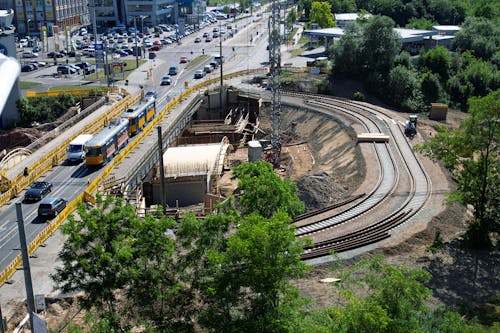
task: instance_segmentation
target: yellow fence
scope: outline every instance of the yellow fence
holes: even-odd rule
[[[103,172],[96,178],[89,185],[80,195],[69,203],[66,208],[47,225],[35,238],[29,245],[29,254],[32,255],[36,250],[61,224],[77,207],[79,203],[84,200],[90,203],[95,203],[95,199],[94,194],[99,186],[109,174],[113,168],[125,158],[141,141],[164,117],[168,112],[187,96],[198,90],[211,84],[217,83],[219,79],[215,78],[197,84],[181,93],[180,96],[172,100],[149,125],[122,150],[108,165],[103,168]],[[19,175],[14,182],[15,191],[22,188],[50,169],[54,165],[58,163],[65,157],[67,144],[75,137],[73,137],[47,155],[47,157],[30,167],[30,176],[26,177]],[[113,107],[111,111],[101,117],[93,123],[88,125],[81,131],[77,134],[86,133],[95,133],[101,128],[105,122],[125,111],[125,108],[135,103],[141,98],[140,94],[132,99],[127,92],[127,96]],[[13,275],[23,261],[20,253],[4,270],[0,271],[0,287]],[[261,72],[261,69],[240,71],[224,75],[224,79]],[[12,195],[14,188],[0,196],[0,204],[5,203],[3,196],[8,201],[16,194]]]
[[[103,92],[107,89],[98,88],[100,89],[92,88],[80,88],[82,89],[61,90],[53,90],[37,92],[31,91],[27,91],[26,94],[27,97],[46,96],[57,96],[62,94],[81,95],[87,94],[90,92],[97,90]]]

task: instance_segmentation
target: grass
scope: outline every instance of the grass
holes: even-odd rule
[[[124,79],[126,79],[131,73],[133,71],[138,68],[136,65],[136,60],[134,59],[131,60],[129,59],[122,61],[124,64]],[[85,77],[86,80],[99,80],[101,83],[106,84],[106,79],[105,74],[103,69],[100,69],[96,75],[96,73],[91,74],[86,76]],[[143,64],[149,60],[139,59],[139,67]],[[115,81],[119,81],[123,79],[115,79]],[[99,79],[97,79],[97,74],[100,74],[99,75]]]
[[[210,57],[207,55],[199,55],[189,62],[189,63],[186,67],[186,69],[189,69],[194,67],[208,58]]]
[[[20,81],[20,89],[28,89],[42,85],[43,84],[38,82]]]

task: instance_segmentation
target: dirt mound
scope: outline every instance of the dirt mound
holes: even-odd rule
[[[4,149],[8,151],[18,147],[26,147],[44,134],[44,132],[34,128],[17,128],[10,130],[6,130],[0,131],[0,150],[4,150]]]
[[[343,187],[336,183],[332,177],[325,172],[314,173],[308,173],[296,180],[296,182],[298,189],[298,196],[305,204],[308,210],[313,209],[318,209],[332,204],[345,196],[346,192]]]

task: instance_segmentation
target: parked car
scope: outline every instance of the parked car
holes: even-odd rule
[[[171,75],[177,75],[177,67],[173,66],[172,65],[169,69],[168,74]]]
[[[180,58],[180,63],[185,63],[189,62],[189,59],[186,57],[184,56]]]
[[[121,57],[129,56],[128,55],[128,53],[122,50],[118,50],[120,49],[116,50],[113,53],[120,56]]]
[[[95,66],[90,66],[85,68],[84,67],[83,73],[84,71],[84,75],[89,75],[96,72],[96,70]]]
[[[43,61],[39,61],[33,60],[28,63],[33,64],[34,64],[38,66],[39,67],[44,67],[48,64],[47,63]]]
[[[205,76],[205,72],[202,70],[196,70],[194,74],[194,77],[195,79],[202,78]]]
[[[165,45],[172,44],[172,42],[169,38],[165,38],[161,40],[162,44]]]
[[[49,52],[47,55],[48,58],[60,58],[64,57],[64,54],[60,53],[61,52],[57,52],[51,51],[53,52]]]
[[[22,58],[36,58],[38,57],[38,53],[37,53],[30,51],[24,51],[22,54]]]
[[[21,72],[30,72],[36,69],[30,64],[23,64],[21,68]]]
[[[44,181],[36,181],[30,185],[30,187],[26,192],[24,198],[25,201],[36,201],[40,200],[50,192],[52,191],[52,185],[50,182]]]
[[[171,84],[171,80],[170,76],[166,76],[162,77],[161,81],[161,85],[169,85]]]
[[[32,51],[35,52],[41,52],[42,50],[42,48],[38,45],[37,45],[33,47]]]
[[[56,216],[66,207],[67,203],[68,202],[64,199],[59,197],[45,197],[41,202],[38,208],[38,216],[44,218],[52,218]]]
[[[73,68],[69,66],[65,65],[61,65],[57,67],[57,73],[66,74],[72,74],[76,73],[76,70]]]
[[[88,62],[79,62],[81,63],[77,63],[74,65],[80,68],[80,69],[84,69],[89,67],[92,65]]]

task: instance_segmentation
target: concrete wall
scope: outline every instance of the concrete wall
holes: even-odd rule
[[[166,202],[169,207],[176,207],[176,200],[178,200],[179,207],[183,207],[195,204],[203,203],[206,192],[207,194],[206,176],[201,177],[180,177],[173,179],[166,179]],[[161,202],[161,187],[159,182],[152,183],[152,203],[157,204]]]

